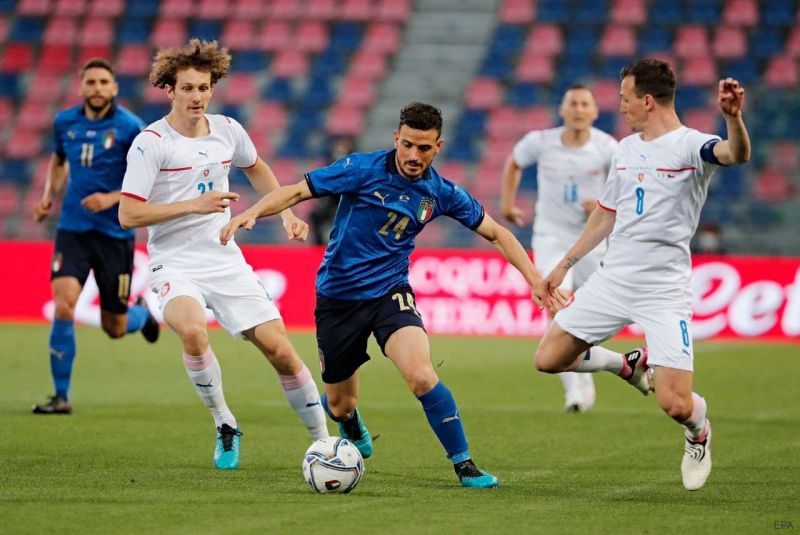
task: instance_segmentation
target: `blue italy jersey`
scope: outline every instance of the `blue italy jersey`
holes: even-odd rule
[[[418,179],[412,181],[399,173],[395,161],[395,151],[384,150],[365,154],[352,154],[327,167],[314,170],[306,175],[308,186],[315,197],[340,194],[341,198],[324,258],[317,275],[317,292],[326,297],[344,300],[365,300],[381,297],[397,286],[408,284],[409,255],[413,252],[416,237],[429,222],[441,215],[449,216],[471,229],[477,229],[484,217],[483,207],[466,190],[442,177],[432,166]]]
[[[93,213],[81,206],[82,198],[97,192],[108,192],[120,190],[126,167],[126,156],[134,139],[145,126],[141,119],[126,109],[113,105],[105,117],[98,120],[91,120],[86,117],[83,104],[60,112],[55,116],[53,136],[54,151],[60,158],[65,158],[69,165],[69,175],[58,228],[64,230],[76,232],[97,231],[113,238],[132,239],[135,231],[122,229],[118,219],[118,205],[98,213]]]

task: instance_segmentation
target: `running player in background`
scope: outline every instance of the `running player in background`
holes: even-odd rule
[[[703,487],[711,471],[711,428],[705,399],[693,391],[693,351],[691,331],[691,261],[689,245],[697,226],[711,176],[718,166],[744,163],[750,158],[750,142],[742,116],[744,89],[732,78],[719,81],[718,104],[727,126],[728,140],[682,126],[674,108],[676,79],[668,63],[647,58],[624,68],[621,73],[621,112],[635,133],[621,141],[603,192],[579,239],[536,291],[542,296],[561,284],[570,268],[610,234],[608,250],[597,272],[574,294],[574,302],[556,315],[538,349],[535,361],[538,370],[555,373],[571,370],[588,373],[605,370],[623,376],[643,388],[648,382],[647,365],[652,368],[657,401],[666,414],[682,425],[685,432],[685,451],[681,466],[683,486],[693,491]],[[623,355],[595,346],[635,321],[645,332],[648,349]]]
[[[111,64],[101,59],[91,59],[80,70],[80,94],[84,102],[78,106],[58,112],[54,122],[54,151],[50,160],[43,197],[34,210],[34,219],[40,223],[50,215],[55,201],[66,185],[66,193],[57,227],[51,277],[51,284],[55,305],[54,318],[50,336],[50,360],[55,392],[48,403],[34,405],[34,414],[69,414],[73,410],[69,400],[69,390],[76,345],[73,323],[76,303],[89,274],[93,270],[99,291],[102,329],[112,338],[119,338],[128,333],[140,331],[149,342],[155,342],[159,334],[158,322],[151,316],[141,297],[129,308],[129,297],[134,255],[134,233],[121,227],[118,220],[119,193],[126,166],[125,158],[133,140],[145,126],[139,118],[114,102],[118,87]]]
[[[184,365],[200,399],[211,410],[216,426],[215,466],[219,469],[238,469],[241,430],[224,397],[220,366],[208,341],[205,307],[212,309],[219,323],[232,336],[242,335],[262,352],[277,373],[286,397],[315,440],[328,436],[320,395],[309,371],[289,341],[279,311],[235,242],[224,248],[219,243],[219,231],[230,219],[229,203],[240,196],[229,191],[228,175],[231,165],[241,167],[255,189],[264,194],[280,186],[270,168],[258,156],[251,139],[239,123],[225,116],[205,114],[217,82],[227,74],[231,58],[227,50],[213,43],[192,39],[185,47],[159,50],[151,69],[150,83],[164,90],[172,102],[170,114],[149,126],[136,138],[129,153],[120,206],[120,221],[126,228],[148,226],[152,291],[157,293],[164,318],[181,339]],[[305,240],[309,227],[287,210],[281,214],[289,239]]]
[[[450,217],[489,240],[523,275],[532,288],[541,278],[522,247],[508,230],[496,223],[467,191],[441,176],[431,164],[441,148],[442,114],[436,107],[421,103],[411,103],[400,112],[399,130],[394,133],[394,149],[362,154],[352,154],[326,167],[309,172],[302,182],[277,189],[228,223],[219,237],[223,244],[229,242],[238,228],[252,229],[257,218],[278,213],[306,199],[338,194],[342,197],[323,261],[317,275],[316,331],[323,381],[327,384],[322,406],[339,427],[341,435],[353,441],[365,458],[373,453],[372,439],[357,408],[359,389],[359,367],[369,359],[367,344],[370,334],[374,335],[383,353],[394,363],[413,394],[417,397],[431,427],[444,448],[463,486],[481,488],[497,487],[498,478],[477,468],[471,458],[459,411],[452,393],[439,379],[432,366],[428,339],[408,279],[409,259],[416,237],[430,221],[442,215]],[[537,302],[552,301],[549,295]]]
[[[571,243],[577,239],[589,214],[595,209],[614,153],[618,144],[613,137],[592,126],[599,113],[592,93],[585,85],[575,84],[565,92],[558,112],[564,122],[562,127],[529,132],[515,145],[504,166],[501,191],[501,212],[504,218],[520,227],[524,225],[523,212],[514,205],[523,168],[536,164],[538,184],[532,243],[535,264],[540,273],[548,274],[563,257]],[[559,373],[565,391],[565,409],[569,412],[583,412],[592,408],[596,398],[594,383],[591,375],[571,372]],[[564,290],[573,291],[580,287],[597,268],[605,251],[605,243],[601,243],[580,260],[566,276],[561,286]]]

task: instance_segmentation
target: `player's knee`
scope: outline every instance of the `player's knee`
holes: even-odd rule
[[[559,366],[556,366],[556,361],[552,357],[549,351],[541,346],[537,349],[534,358],[534,366],[538,371],[546,373],[558,373],[562,371]]]
[[[437,375],[431,370],[420,370],[420,371],[412,374],[405,379],[410,389],[414,394],[415,396],[419,396],[428,392],[435,387],[439,380]]]
[[[296,375],[302,368],[302,363],[288,339],[285,339],[276,346],[271,362],[278,373],[282,375]]]
[[[203,353],[207,349],[208,343],[208,336],[205,326],[193,323],[183,325],[176,329],[187,353],[199,355]]]
[[[65,320],[72,320],[74,317],[75,303],[67,300],[56,300],[55,305],[54,315],[56,319]]]
[[[125,326],[117,323],[103,323],[102,326],[103,331],[112,339],[117,339],[122,337],[126,334],[126,330]]]

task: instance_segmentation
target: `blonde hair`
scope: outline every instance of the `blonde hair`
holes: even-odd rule
[[[209,72],[211,76],[211,84],[214,85],[219,80],[227,75],[231,60],[231,56],[227,48],[220,48],[217,41],[202,41],[193,37],[186,46],[158,50],[149,75],[149,80],[152,85],[163,89],[166,85],[175,86],[178,70],[193,68],[202,72]]]

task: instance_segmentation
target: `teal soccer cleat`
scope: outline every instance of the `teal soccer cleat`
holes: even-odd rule
[[[471,459],[467,459],[466,461],[454,464],[455,471],[463,487],[478,488],[495,488],[499,485],[499,481],[497,477],[481,470],[477,467]]]
[[[238,469],[240,458],[240,438],[243,434],[238,428],[234,429],[227,424],[223,424],[222,426],[217,428],[216,445],[214,455],[214,463],[216,468],[220,470],[234,470]]]
[[[367,428],[364,424],[356,408],[351,418],[343,422],[337,422],[341,437],[347,439],[355,445],[364,459],[369,458],[373,452],[373,443],[372,438]]]

